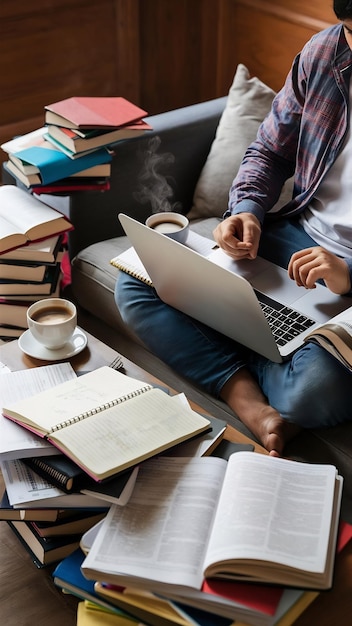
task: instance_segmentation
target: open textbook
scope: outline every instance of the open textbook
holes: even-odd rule
[[[0,252],[2,253],[21,246],[24,246],[32,242],[41,240],[58,235],[73,228],[73,226],[68,218],[49,206],[39,202],[29,194],[19,188],[12,185],[5,185],[0,188]]]
[[[327,323],[323,324],[314,330],[306,337],[305,341],[313,342],[321,346],[336,358],[343,365],[352,373],[352,309],[348,309],[340,314]]]
[[[83,573],[94,580],[143,589],[181,601],[200,593],[205,579],[214,578],[278,584],[311,589],[326,589],[331,588],[343,481],[334,466],[302,463],[248,452],[236,452],[227,461],[214,457],[205,457],[186,459],[162,457],[150,460],[141,466],[138,479],[128,504],[123,508],[112,506],[82,566]]]
[[[210,429],[210,421],[194,411],[180,399],[179,395],[171,396],[161,390],[109,367],[105,366],[13,404],[8,404],[2,408],[3,415],[47,440],[69,457],[98,482],[133,466],[150,457]]]

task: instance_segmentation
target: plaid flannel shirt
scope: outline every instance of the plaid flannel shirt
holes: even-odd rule
[[[346,42],[342,25],[338,24],[316,34],[296,57],[284,86],[274,99],[271,111],[259,128],[257,138],[246,151],[242,164],[230,190],[229,207],[224,217],[243,212],[252,212],[262,223],[266,214],[278,200],[284,182],[294,175],[293,199],[274,214],[291,216],[299,213],[308,205],[320,183],[342,148],[349,124],[349,84],[352,68],[352,53]]]

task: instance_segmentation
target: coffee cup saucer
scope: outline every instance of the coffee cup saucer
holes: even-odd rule
[[[21,350],[27,355],[41,360],[54,361],[70,358],[78,354],[86,347],[88,340],[86,334],[77,326],[71,338],[63,347],[56,350],[50,350],[39,343],[33,336],[29,330],[27,330],[18,338],[18,344]]]

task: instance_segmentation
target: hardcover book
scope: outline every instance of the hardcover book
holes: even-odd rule
[[[35,520],[54,521],[58,518],[59,509],[40,509],[42,508],[28,510],[24,509],[16,509],[10,504],[7,493],[5,488],[2,494],[0,501],[0,520],[5,521],[9,520],[16,521],[24,521],[22,520],[31,521]]]
[[[138,473],[138,466],[129,469],[119,473],[112,477],[103,481],[97,482],[93,479],[76,464],[64,455],[53,455],[51,456],[33,457],[22,459],[23,463],[30,468],[40,476],[55,486],[67,493],[79,492],[109,502],[121,505],[125,505],[128,501],[134,488]]]
[[[18,327],[9,325],[0,325],[0,337],[4,339],[9,338],[14,338],[12,339],[18,338],[23,334],[24,330],[22,327]]]
[[[312,342],[318,344],[327,351],[334,357],[348,370],[352,373],[352,315],[350,309],[348,309],[329,321],[329,323],[325,323],[311,331],[305,339],[306,342]]]
[[[80,131],[54,125],[48,125],[47,132],[45,136],[47,140],[57,146],[69,156],[90,150],[96,149],[103,146],[107,146],[117,141],[136,138],[152,128],[146,121],[142,121],[111,130],[92,130]]]
[[[45,106],[45,120],[46,124],[53,124],[70,128],[103,128],[118,127],[135,122],[146,116],[147,112],[122,97],[82,97],[78,96],[65,99]]]
[[[34,146],[34,147],[21,150],[12,155],[22,161],[33,165],[37,167],[40,173],[40,183],[47,185],[61,179],[69,177],[77,173],[97,165],[109,163],[112,161],[112,155],[104,148],[92,151],[76,159],[72,159],[61,151],[52,147],[52,149]]]
[[[334,466],[302,463],[244,451],[232,454],[228,461],[214,457],[183,459],[161,457],[150,460],[140,467],[139,477],[129,503],[122,509],[113,505],[102,523],[97,536],[82,566],[83,573],[89,578],[123,586],[131,586],[157,593],[187,603],[187,598],[199,595],[204,582],[211,579],[236,580],[313,589],[329,589],[332,584],[343,480]],[[307,502],[314,492],[314,508],[307,508]],[[163,553],[168,555],[167,562],[161,559],[161,544]]]
[[[0,188],[0,253],[26,245],[31,242],[43,240],[60,234],[73,228],[73,226],[67,217],[45,204],[40,202],[34,198],[28,193],[12,185],[5,185]]]
[[[14,263],[4,262],[0,257],[0,277],[3,279],[9,280],[32,281],[40,283],[44,279],[47,266],[43,264],[31,264],[19,261]]]
[[[85,532],[94,525],[104,518],[106,514],[106,510],[98,511],[88,511],[82,509],[80,510],[73,510],[70,516],[63,517],[52,522],[47,521],[33,520],[29,522],[30,526],[34,529],[35,533],[44,538],[66,535],[81,534]]]
[[[60,263],[46,267],[44,278],[41,282],[25,280],[5,279],[0,278],[0,297],[4,297],[12,295],[32,295],[34,301],[36,295],[46,295],[48,296],[55,292],[61,275],[61,267]],[[0,274],[1,272],[1,265],[0,267]]]
[[[7,523],[20,540],[31,556],[35,564],[39,567],[43,567],[56,562],[73,552],[79,546],[80,534],[73,535],[44,538],[40,536],[30,522],[22,521],[7,521]]]
[[[7,521],[7,520],[18,521],[40,521],[48,523],[51,522],[56,522],[60,520],[67,520],[74,516],[79,512],[87,516],[99,514],[100,513],[105,515],[107,512],[107,508],[102,505],[102,510],[85,508],[77,509],[70,507],[66,509],[64,508],[57,508],[51,507],[49,508],[41,507],[39,502],[37,508],[15,508],[9,501],[7,492],[5,488],[0,499],[0,520]]]
[[[14,164],[12,158],[2,164],[5,170],[6,170],[29,189],[34,192],[47,193],[54,193],[81,190],[90,190],[95,184],[95,188],[107,189],[108,178],[110,175],[110,163],[94,166],[71,175],[67,178],[60,178],[48,184],[43,184],[42,179],[38,169],[38,173],[26,174],[18,164],[22,163],[18,158]]]
[[[53,580],[55,585],[64,591],[72,594],[80,598],[89,600],[95,602],[108,609],[114,610],[116,614],[122,614],[121,610],[110,603],[97,594],[94,589],[94,582],[85,578],[81,572],[80,567],[84,559],[84,555],[80,548],[78,548],[58,563],[53,572]]]
[[[24,329],[27,328],[27,309],[31,303],[23,301],[9,301],[5,299],[0,297],[0,325],[10,325]],[[0,266],[0,274],[1,272],[1,264]]]
[[[42,241],[31,243],[25,245],[4,253],[0,257],[3,262],[20,261],[24,262],[47,263],[54,263],[58,261],[58,256],[60,252],[62,244],[62,235],[50,237]]]

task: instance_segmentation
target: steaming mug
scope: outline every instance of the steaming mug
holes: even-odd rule
[[[62,348],[71,338],[76,328],[77,322],[77,311],[75,305],[68,300],[60,298],[50,298],[48,299],[40,300],[32,304],[27,311],[27,323],[30,332],[37,341],[48,349],[54,350]]]
[[[169,212],[165,212],[155,213],[148,217],[145,223],[147,226],[166,235],[182,244],[186,242],[189,232],[189,220],[185,215],[175,212]]]

